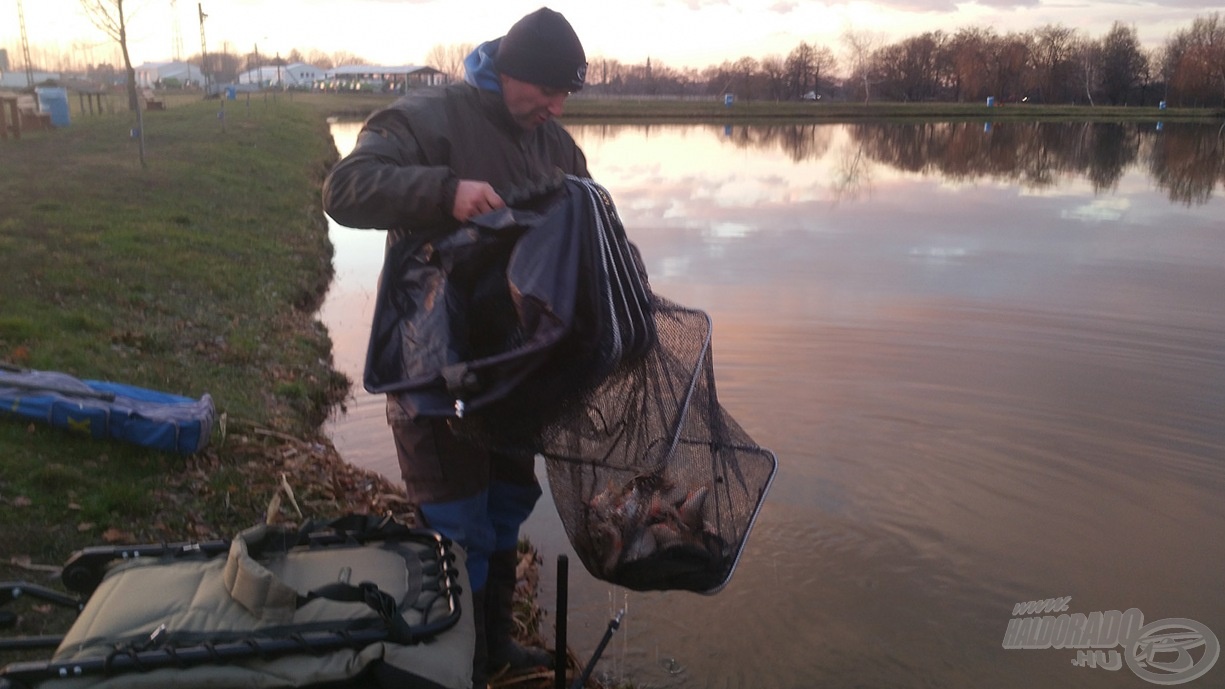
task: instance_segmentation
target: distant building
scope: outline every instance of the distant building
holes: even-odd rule
[[[27,79],[27,75],[24,70],[16,71],[0,70],[0,88],[11,89],[24,89],[29,87],[30,85]],[[56,72],[49,72],[34,70],[32,73],[34,86],[50,82],[59,82],[61,78],[61,74]]]
[[[5,72],[9,70],[9,61],[7,49],[0,48],[0,73]]]
[[[407,87],[440,85],[448,83],[449,79],[445,73],[431,67],[423,66],[409,66],[347,65],[328,70],[320,87],[334,90],[404,91]]]
[[[143,88],[152,88],[162,86],[169,81],[174,81],[183,86],[192,85],[201,87],[204,83],[204,76],[199,67],[185,62],[149,62],[135,68],[135,76],[138,87]]]
[[[300,88],[309,89],[325,79],[326,71],[313,65],[299,62],[281,66],[264,66],[254,70],[250,70],[239,75],[238,84],[254,84],[267,87],[278,88]]]

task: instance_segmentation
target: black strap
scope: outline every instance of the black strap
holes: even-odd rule
[[[316,599],[324,599],[341,602],[362,602],[375,611],[388,628],[388,640],[401,644],[413,644],[421,639],[420,630],[414,630],[399,612],[399,604],[394,597],[378,588],[374,583],[364,582],[357,585],[341,583],[333,583],[311,591],[307,595],[299,597],[298,608]]]

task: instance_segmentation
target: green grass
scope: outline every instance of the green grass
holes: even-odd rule
[[[166,111],[144,113],[148,168],[141,167],[129,113],[83,116],[74,110],[70,127],[0,142],[0,262],[7,278],[0,285],[0,360],[34,368],[132,384],[191,397],[209,393],[229,420],[309,439],[349,383],[330,367],[330,340],[313,315],[331,279],[331,248],[319,200],[319,185],[335,155],[321,107],[280,98],[228,103],[223,122],[218,101],[176,100]],[[251,462],[250,449],[216,438],[208,458],[184,458],[122,444],[78,437],[66,431],[8,418],[0,420],[0,553],[54,563],[111,529],[150,539],[198,536],[193,523],[218,528],[252,523],[271,495],[256,492],[267,485],[238,477]],[[199,491],[181,481],[183,473],[206,460],[225,487]]]
[[[1017,104],[989,107],[984,103],[866,103],[789,101],[736,101],[729,107],[715,99],[697,101],[681,100],[623,98],[619,99],[587,98],[580,94],[567,100],[564,117],[568,120],[595,120],[611,122],[660,121],[750,122],[779,120],[844,122],[848,121],[933,119],[948,120],[1087,120],[1207,120],[1225,118],[1225,110],[1180,108],[1161,110],[1156,107],[1086,106],[1064,106]]]
[[[610,122],[650,120],[671,121],[738,122],[760,120],[820,121],[909,120],[913,119],[976,120],[1040,119],[1045,120],[1225,120],[1225,111],[1220,108],[1171,108],[1163,110],[1156,107],[1018,104],[999,104],[991,108],[984,103],[926,103],[805,101],[737,100],[728,108],[717,95],[699,100],[634,97],[594,97],[586,92],[580,92],[566,101],[564,119]],[[232,112],[275,100],[308,105],[325,114],[360,118],[395,99],[395,94],[354,93],[287,92],[276,94],[239,94],[237,101],[227,101],[225,108]],[[184,93],[167,96],[168,107],[175,108],[198,101],[199,95]]]

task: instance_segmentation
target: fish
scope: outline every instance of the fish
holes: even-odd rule
[[[610,481],[605,489],[591,498],[588,503],[588,538],[591,548],[605,575],[614,576],[617,569],[626,565],[664,556],[677,549],[685,549],[690,552],[706,552],[716,558],[722,555],[723,543],[716,529],[705,520],[706,503],[711,492],[709,484],[689,488],[677,485],[661,474],[645,474],[636,476],[620,487]]]

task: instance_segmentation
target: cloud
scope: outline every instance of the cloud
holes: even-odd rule
[[[698,11],[719,6],[731,6],[730,0],[683,0],[681,4],[693,11]],[[659,0],[656,5],[663,6],[667,4],[666,0]]]
[[[780,0],[769,7],[768,11],[781,15],[789,14],[798,7],[798,3],[790,0]]]
[[[957,11],[959,5],[953,0],[882,0],[876,5],[892,10],[915,13],[944,13]]]
[[[1008,10],[1006,9],[1027,8],[1037,7],[1041,4],[1040,0],[975,0],[972,4],[990,8]]]
[[[909,13],[949,13],[958,11],[958,0],[877,0],[871,4],[875,7],[890,11],[899,11]],[[853,0],[833,0],[829,5],[834,6],[843,6],[849,8],[854,4]],[[916,35],[922,31],[915,31]],[[1014,0],[1004,0],[1010,2]]]

